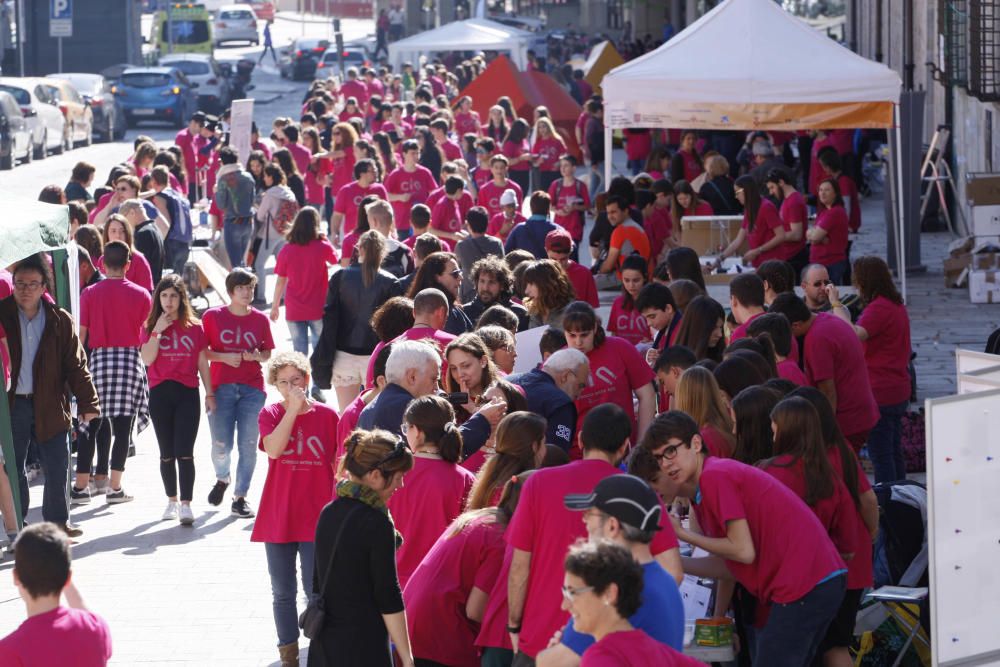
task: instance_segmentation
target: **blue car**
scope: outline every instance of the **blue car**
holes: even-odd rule
[[[168,121],[178,128],[185,127],[188,118],[197,110],[197,84],[190,82],[181,70],[171,67],[133,67],[125,70],[113,91],[120,102],[125,115],[127,126],[132,127],[144,120]]]

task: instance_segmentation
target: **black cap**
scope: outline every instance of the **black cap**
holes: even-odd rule
[[[660,529],[659,521],[662,511],[662,507],[659,497],[645,481],[636,476],[625,474],[614,474],[598,482],[592,494],[570,494],[563,497],[566,508],[573,510],[583,510],[594,508],[616,518],[622,523],[644,531],[655,531]]]

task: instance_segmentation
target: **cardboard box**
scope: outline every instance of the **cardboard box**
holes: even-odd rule
[[[694,249],[700,255],[715,255],[735,239],[740,229],[742,222],[742,216],[715,216],[711,218],[699,216],[694,218],[684,217],[681,222],[681,245]],[[745,242],[739,253],[743,255],[749,248]]]
[[[946,288],[959,288],[964,286],[965,279],[963,274],[969,267],[971,263],[972,255],[968,253],[947,258],[943,260],[944,282]]]
[[[976,303],[989,304],[1000,303],[1000,269],[993,269],[991,270],[971,270],[969,273],[969,283],[970,303]]]
[[[984,206],[1000,204],[1000,174],[986,173],[971,173],[967,175],[966,190],[966,196],[971,206]]]

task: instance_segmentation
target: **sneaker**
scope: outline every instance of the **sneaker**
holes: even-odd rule
[[[215,506],[219,506],[223,500],[227,488],[229,483],[224,481],[218,480],[213,487],[208,497],[208,503]]]
[[[195,520],[195,518],[192,510],[190,504],[181,504],[179,511],[179,521],[181,525],[189,526],[193,524]]]
[[[91,477],[89,484],[89,489],[91,496],[99,495],[103,495],[107,493],[109,486],[109,482],[107,478],[98,480]]]
[[[318,387],[314,386],[311,391],[311,396],[315,401],[326,403],[326,397],[322,390]]]
[[[107,504],[120,504],[130,502],[135,499],[133,496],[126,494],[123,488],[116,490],[109,488],[105,496]]]
[[[233,501],[231,509],[231,515],[240,518],[253,518],[255,515],[247,502],[244,498],[239,498]]]
[[[89,504],[91,501],[91,493],[89,487],[78,489],[72,485],[70,493],[70,505],[80,505]]]
[[[168,501],[166,508],[163,513],[162,518],[163,521],[174,520],[178,519],[179,505],[176,501]]]
[[[72,524],[66,523],[58,524],[57,523],[57,527],[68,537],[73,538],[81,536],[83,533],[82,529],[79,528]]]

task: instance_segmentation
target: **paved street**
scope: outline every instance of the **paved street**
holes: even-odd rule
[[[203,418],[195,453],[197,472],[194,507],[197,520],[193,528],[159,520],[165,503],[158,468],[158,454],[152,428],[137,436],[137,457],[129,459],[123,485],[137,498],[132,503],[110,507],[98,496],[93,504],[73,509],[73,520],[86,531],[74,549],[74,578],[88,605],[109,620],[114,644],[113,665],[277,665],[276,642],[270,606],[270,588],[262,545],[249,543],[252,521],[230,518],[227,503],[216,509],[205,502],[213,480],[207,423]],[[1000,324],[1000,307],[969,304],[967,290],[944,290],[940,264],[950,240],[947,234],[925,234],[922,238],[922,260],[929,271],[909,278],[909,305],[921,398],[950,394],[954,389],[953,349],[957,346],[981,350],[989,333]],[[0,176],[0,201],[11,195],[32,196],[48,183],[66,184],[72,165],[83,159],[97,165],[98,180],[116,163],[130,156],[132,140],[140,132],[160,141],[171,141],[176,131],[160,124],[131,129],[123,142],[96,145],[17,168]],[[254,71],[255,117],[263,133],[278,114],[297,117],[306,84],[281,80],[273,68]],[[885,230],[880,199],[864,201],[864,222],[852,254],[885,254]],[[8,575],[11,562],[0,563],[0,636],[20,624],[25,610]],[[279,20],[274,27],[276,46],[301,33],[325,35],[328,29],[324,23],[297,23]],[[249,499],[256,508],[266,471],[266,458],[260,454]],[[272,327],[279,348],[291,348],[287,330],[282,321]],[[360,36],[371,28],[363,22],[350,22],[348,38]],[[41,505],[41,485],[32,486],[32,507]],[[254,49],[224,49],[225,54],[258,51]],[[28,521],[41,520],[36,509]]]

